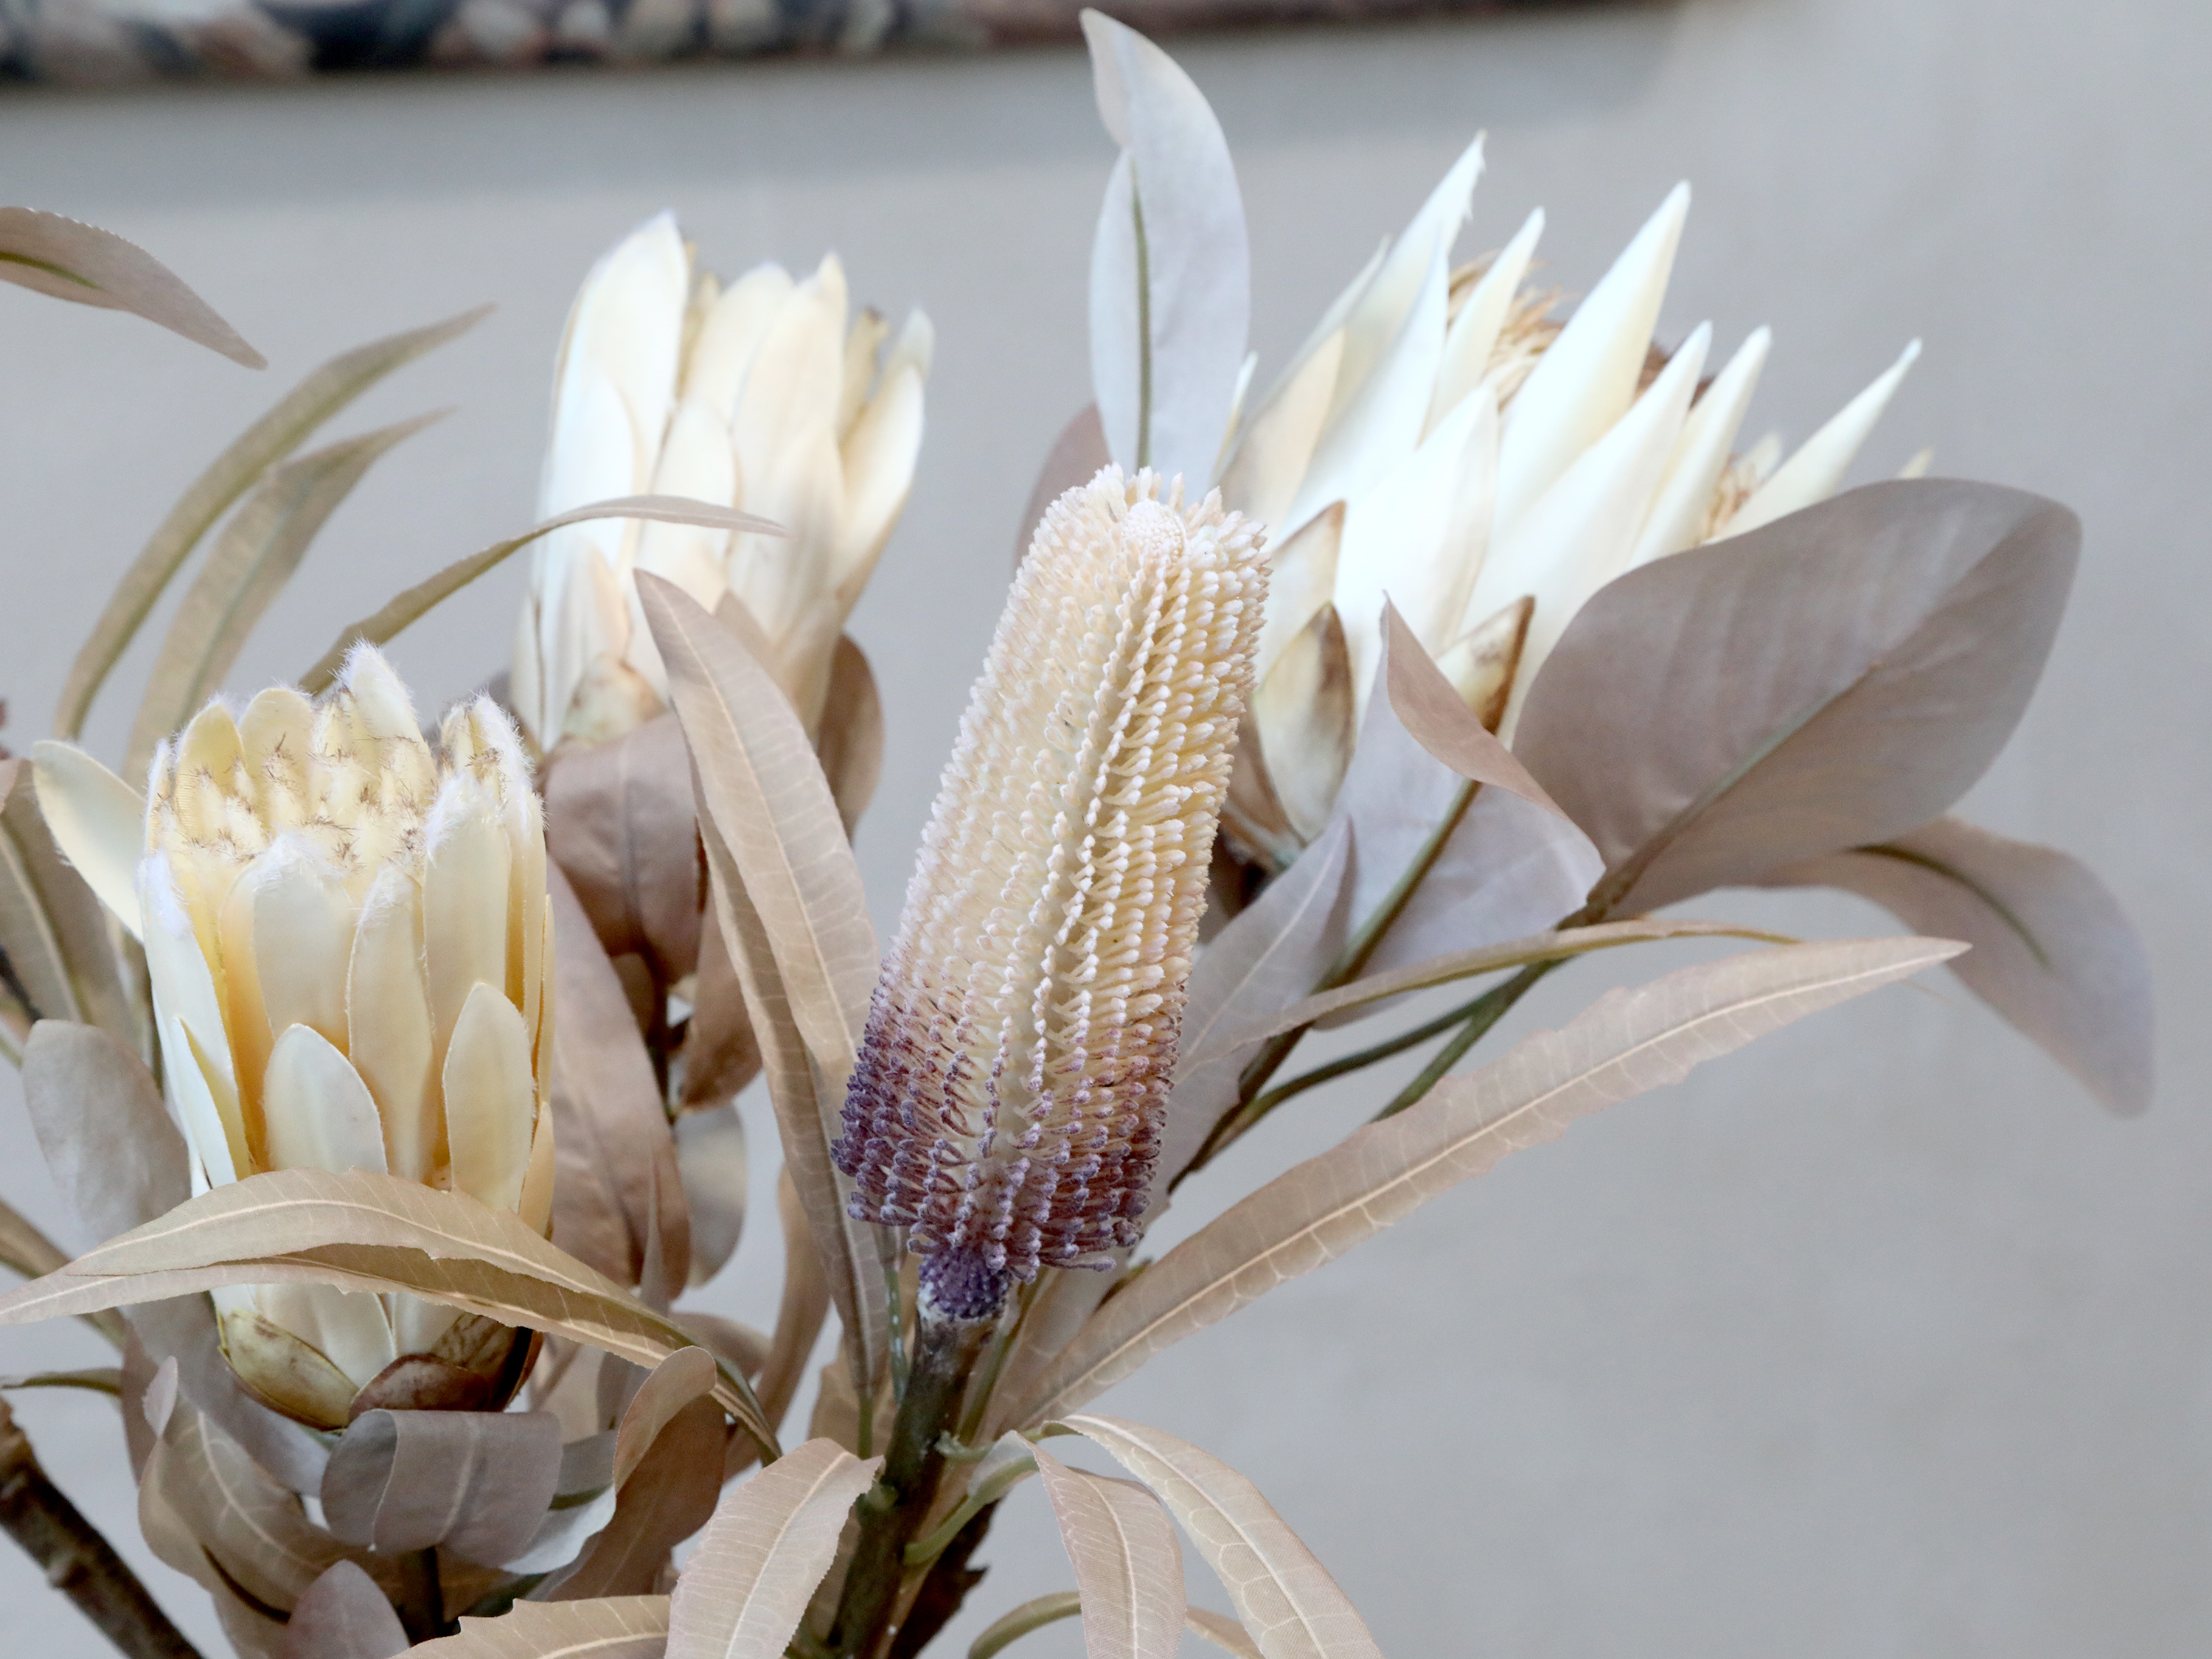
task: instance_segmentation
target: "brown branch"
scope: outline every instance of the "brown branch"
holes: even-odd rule
[[[64,1593],[129,1659],[202,1659],[198,1652],[174,1626],[110,1544],[49,1480],[4,1401],[0,1401],[0,1524],[40,1566],[50,1585]]]

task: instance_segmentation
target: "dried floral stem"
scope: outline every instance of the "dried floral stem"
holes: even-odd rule
[[[45,1474],[27,1437],[3,1402],[0,1402],[0,1523],[43,1570],[50,1584],[69,1597],[120,1651],[132,1659],[201,1659],[198,1651],[171,1621],[110,1544]]]
[[[417,1644],[457,1631],[458,1625],[446,1620],[441,1571],[434,1547],[403,1557],[400,1563],[406,1590],[396,1608],[410,1642]]]
[[[1462,783],[1437,824],[1407,865],[1401,877],[1312,988],[1316,994],[1339,988],[1362,972],[1431,868],[1473,803],[1480,785],[1470,780]],[[1181,1178],[1198,1170],[1282,1102],[1312,1085],[1300,1080],[1297,1087],[1267,1092],[1267,1085],[1310,1027],[1302,1025],[1269,1038],[1240,1077],[1239,1107],[1219,1121]],[[1405,1040],[1405,1047],[1444,1027],[1440,1025]]]
[[[1461,1030],[1439,1050],[1420,1073],[1376,1114],[1376,1121],[1393,1116],[1419,1101],[1534,985],[1565,958],[1528,964],[1513,976],[1455,1011],[1451,1018],[1463,1022]]]
[[[918,1316],[904,1394],[892,1427],[883,1477],[854,1506],[862,1531],[831,1628],[830,1648],[837,1659],[878,1659],[896,1633],[892,1620],[906,1569],[903,1552],[928,1508],[945,1461],[939,1442],[957,1413],[963,1389],[994,1323],[994,1320],[938,1317],[927,1309]]]

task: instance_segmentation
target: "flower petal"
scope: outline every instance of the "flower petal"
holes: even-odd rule
[[[453,1186],[495,1209],[517,1210],[531,1163],[538,1109],[528,1034],[520,1012],[493,985],[480,982],[472,988],[452,1036],[442,1073]]]
[[[1771,331],[1763,326],[1754,331],[1693,405],[1627,566],[1631,568],[1696,544],[1711,507],[1713,496],[1771,347]]]
[[[70,744],[42,739],[33,745],[33,770],[40,811],[60,851],[134,937],[143,933],[137,880],[138,860],[145,845],[145,804],[138,793],[85,751]]]
[[[1829,421],[1759,488],[1726,526],[1723,535],[1742,534],[1826,498],[1834,491],[1921,350],[1919,340],[1911,342],[1895,363]]]
[[[295,1024],[312,1026],[343,1054],[349,1045],[346,1001],[347,964],[352,951],[356,911],[341,876],[288,837],[257,860],[246,879],[252,896],[251,951],[257,970],[264,963],[277,970],[259,978],[263,1007],[271,1033]]]
[[[442,1110],[434,1058],[434,1036],[423,968],[419,890],[409,871],[389,866],[378,878],[356,927],[346,981],[350,1055],[378,1107],[389,1172],[415,1182],[429,1182],[445,1156]]]
[[[287,1026],[272,1048],[263,1096],[270,1169],[313,1168],[337,1174],[356,1169],[389,1173],[380,1114],[366,1085],[343,1054],[312,1027],[296,1024]]]

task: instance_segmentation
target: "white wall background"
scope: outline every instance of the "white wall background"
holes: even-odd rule
[[[1200,1441],[1255,1478],[1346,1583],[1388,1652],[1584,1659],[2201,1656],[2212,1643],[2212,1141],[2203,1096],[2212,580],[2199,502],[2212,410],[2206,9],[2181,0],[1694,0],[1498,21],[1225,38],[1177,46],[1227,127],[1247,191],[1264,374],[1480,126],[1492,159],[1464,249],[1495,246],[1540,201],[1551,279],[1583,289],[1678,177],[1698,191],[1663,333],[1714,319],[1723,351],[1764,321],[1778,340],[1756,416],[1798,438],[1919,333],[1929,349],[1865,460],[1875,477],[1932,442],[1941,470],[2040,489],[2081,511],[2088,554],[2049,678],[2018,741],[1968,806],[1995,828],[2071,847],[2104,871],[2148,931],[2165,988],[2162,1096],[2148,1120],[2117,1123],[1962,994],[1894,992],[1818,1020],[1571,1132],[1161,1360],[1107,1405]],[[721,269],[841,251],[860,296],[930,309],[941,341],[919,486],[855,625],[885,684],[892,750],[860,849],[884,924],[999,598],[1035,465],[1085,389],[1083,274],[1109,151],[1075,52],[974,58],[71,96],[9,90],[0,106],[0,198],[65,210],[138,239],[197,283],[273,361],[256,377],[134,322],[0,290],[0,681],[18,743],[43,731],[67,656],[158,514],[222,442],[314,362],[361,339],[495,298],[494,319],[376,394],[355,427],[451,401],[460,412],[382,465],[246,653],[234,688],[299,672],[347,617],[530,518],[552,346],[573,283],[605,243],[668,204]],[[216,1641],[200,1594],[138,1547],[113,1412],[97,1398],[35,1395],[19,1409],[51,1463],[197,1635]],[[503,572],[402,640],[395,654],[427,696],[456,694],[501,662],[520,575]],[[1008,1506],[966,1630],[1068,1576],[1036,1494]],[[1194,1215],[1359,1121],[1381,1083],[1314,1098],[1182,1207]],[[0,1547],[7,1650],[88,1656],[105,1650],[15,1553]],[[60,1230],[8,1078],[0,1086],[7,1195]],[[98,1343],[72,1329],[6,1334],[0,1370],[97,1361]],[[1711,903],[1829,933],[1881,925],[1843,899]],[[761,1317],[775,1266],[756,1239],[711,1297]],[[1533,1014],[1553,1018],[1650,958],[1559,975]],[[117,746],[127,712],[116,700],[91,735]],[[1065,1628],[1034,1651],[1079,1652]]]

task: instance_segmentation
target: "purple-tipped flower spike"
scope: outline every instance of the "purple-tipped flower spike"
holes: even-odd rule
[[[1039,1266],[1101,1265],[1103,1252],[1134,1243],[1158,1152],[1218,814],[1225,793],[1265,596],[1266,567],[1258,527],[1207,499],[1191,510],[1147,471],[1130,481],[1110,467],[1049,508],[1018,577],[949,761],[849,1085],[836,1159],[854,1182],[854,1216],[909,1229],[909,1247],[928,1256],[923,1288],[943,1316],[975,1320],[995,1312],[1010,1279],[1032,1279]]]

